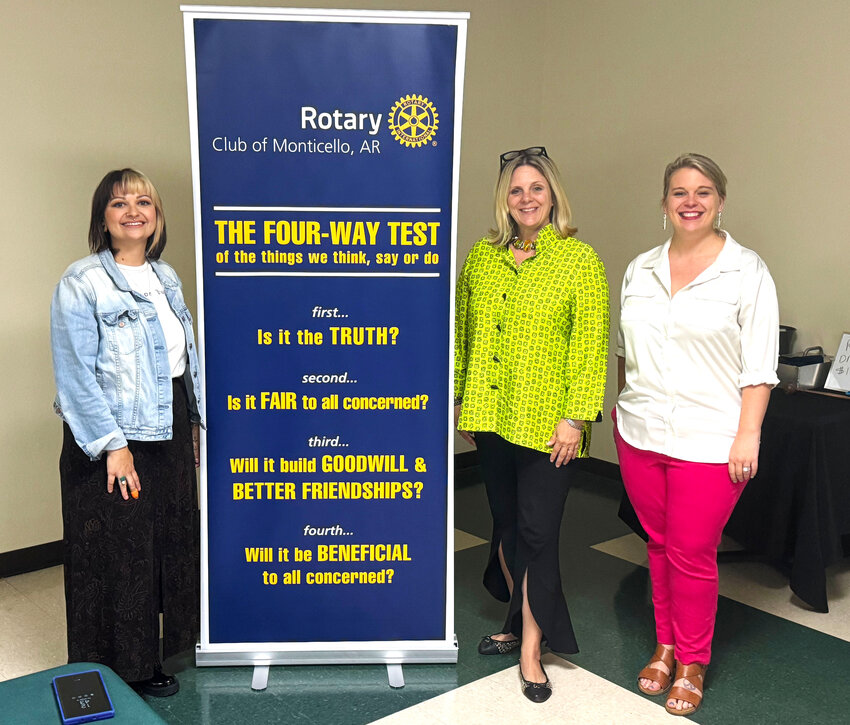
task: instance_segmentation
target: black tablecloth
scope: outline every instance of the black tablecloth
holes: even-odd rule
[[[748,484],[725,530],[726,534],[750,551],[789,573],[791,591],[818,611],[828,612],[825,569],[850,553],[850,400],[802,392],[791,395],[774,389],[764,421],[758,474]],[[623,495],[619,515],[634,531],[646,537],[627,498]]]

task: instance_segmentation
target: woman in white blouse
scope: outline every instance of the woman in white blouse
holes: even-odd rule
[[[777,383],[776,370],[778,351],[778,307],[774,283],[763,261],[719,228],[726,197],[726,177],[714,161],[699,154],[685,154],[667,166],[664,177],[664,227],[672,224],[673,235],[666,243],[638,256],[628,267],[622,286],[618,360],[619,397],[616,408],[615,436],[623,480],[630,499],[649,538],[647,547],[656,623],[657,647],[648,664],[638,675],[638,688],[647,695],[670,693],[665,708],[673,715],[692,715],[701,704],[705,669],[709,665],[718,594],[716,553],[722,531],[747,481],[757,473],[760,430],[772,387]]]

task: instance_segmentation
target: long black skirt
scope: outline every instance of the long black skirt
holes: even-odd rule
[[[577,653],[578,649],[561,581],[559,551],[559,534],[565,504],[572,478],[573,467],[569,464],[557,468],[549,461],[549,454],[513,444],[494,433],[476,433],[478,452],[493,520],[490,557],[484,575],[485,588],[498,600],[511,602],[502,632],[522,636],[522,583],[527,573],[527,591],[530,610],[542,632],[542,639],[552,650],[567,654]],[[500,545],[514,584],[512,593],[503,574],[498,557]]]
[[[140,498],[124,500],[116,483],[112,494],[107,494],[106,456],[92,462],[76,443],[66,423],[60,463],[64,533],[65,585],[69,662],[90,661],[106,664],[127,681],[149,679],[160,662],[159,613],[163,614],[162,656],[166,658],[195,646],[199,629],[199,519],[194,459],[186,393],[181,379],[173,380],[174,407],[173,440],[128,443],[140,481]]]

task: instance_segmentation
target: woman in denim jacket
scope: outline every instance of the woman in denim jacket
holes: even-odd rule
[[[159,259],[167,239],[160,197],[151,182],[137,170],[125,169],[109,172],[94,192],[89,237],[91,255],[70,265],[57,285],[51,307],[51,342],[57,393],[54,408],[64,423],[64,439],[60,462],[64,533],[65,581],[69,661],[95,661],[109,666],[147,695],[164,696],[178,692],[176,677],[162,673],[159,643],[159,613],[163,614],[163,658],[194,646],[199,626],[199,538],[195,466],[199,463],[198,428],[201,423],[199,369],[190,315],[182,295],[181,283],[173,268]]]

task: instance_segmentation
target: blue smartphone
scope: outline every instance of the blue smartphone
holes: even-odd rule
[[[63,725],[74,725],[99,720],[113,718],[115,711],[99,670],[90,670],[77,673],[57,676],[53,678],[53,687],[56,697]]]

